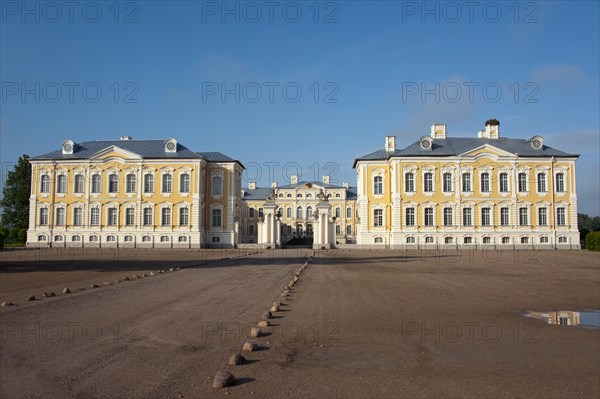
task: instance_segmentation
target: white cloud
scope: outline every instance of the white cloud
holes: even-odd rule
[[[533,81],[539,84],[544,83],[570,86],[574,85],[578,86],[584,84],[587,80],[585,73],[578,67],[574,65],[563,63],[554,63],[556,64],[551,64],[533,71],[532,76]]]

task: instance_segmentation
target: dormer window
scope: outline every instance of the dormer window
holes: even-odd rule
[[[62,144],[62,154],[69,155],[69,154],[73,154],[74,150],[74,142],[71,140],[65,140]]]
[[[165,152],[168,153],[176,153],[177,151],[177,141],[174,139],[170,139],[165,142]]]

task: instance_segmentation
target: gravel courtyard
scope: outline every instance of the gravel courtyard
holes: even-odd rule
[[[86,262],[79,259],[42,265],[43,260],[16,261],[3,258],[0,270],[2,298],[17,304],[0,310],[0,397],[5,398],[77,397],[82,398],[173,398],[224,397],[264,398],[349,397],[355,398],[414,397],[597,397],[600,393],[600,330],[552,325],[522,315],[527,311],[600,309],[600,256],[585,251],[489,252],[476,251],[459,253],[337,250],[317,252],[262,337],[254,339],[262,350],[245,354],[250,364],[228,367],[228,356],[240,351],[248,333],[313,251],[278,250],[249,255],[241,253],[199,260],[197,255],[164,251],[145,251],[128,260]],[[187,266],[180,270],[26,303],[22,294],[57,289],[72,274],[75,287],[165,268]],[[215,373],[224,367],[236,376],[236,385],[216,391],[211,385]],[[62,273],[61,283],[49,275]]]

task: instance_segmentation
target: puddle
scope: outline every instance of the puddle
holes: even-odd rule
[[[600,310],[591,310],[588,309],[580,311],[568,311],[564,310],[547,312],[531,311],[526,313],[525,316],[539,319],[544,321],[549,324],[569,326],[575,326],[587,328],[600,329]]]

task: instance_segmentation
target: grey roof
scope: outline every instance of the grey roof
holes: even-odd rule
[[[259,187],[253,190],[245,189],[244,192],[243,200],[265,200],[267,196],[271,193],[272,188],[263,187]]]
[[[63,154],[61,149],[42,155],[30,158],[33,160],[52,159],[86,159],[91,157],[103,150],[112,146],[118,147],[124,150],[132,152],[144,158],[165,158],[188,159],[202,159],[202,156],[190,150],[185,146],[178,144],[177,152],[173,153],[166,153],[164,147],[167,140],[112,140],[110,141],[91,141],[79,143],[75,143],[73,154]]]
[[[341,186],[329,184],[326,184],[320,181],[299,181],[300,182],[285,185],[277,187],[280,189],[293,189],[301,187],[303,187],[307,184],[317,185],[326,188],[337,189],[344,188]]]
[[[495,139],[471,138],[457,138],[449,137],[445,139],[432,139],[432,150],[425,150],[421,149],[419,140],[401,150],[397,150],[392,153],[389,153],[382,149],[358,158],[355,160],[353,168],[359,160],[385,160],[392,157],[415,156],[455,156],[473,150],[486,144],[517,155],[525,157],[577,157],[580,155],[574,154],[570,154],[545,145],[541,150],[534,150],[530,144],[530,139],[499,138]]]
[[[357,197],[357,187],[349,187],[346,192],[346,199],[356,199]]]
[[[220,152],[197,152],[197,154],[201,156],[205,159],[209,161],[216,162],[236,162],[238,161]]]

